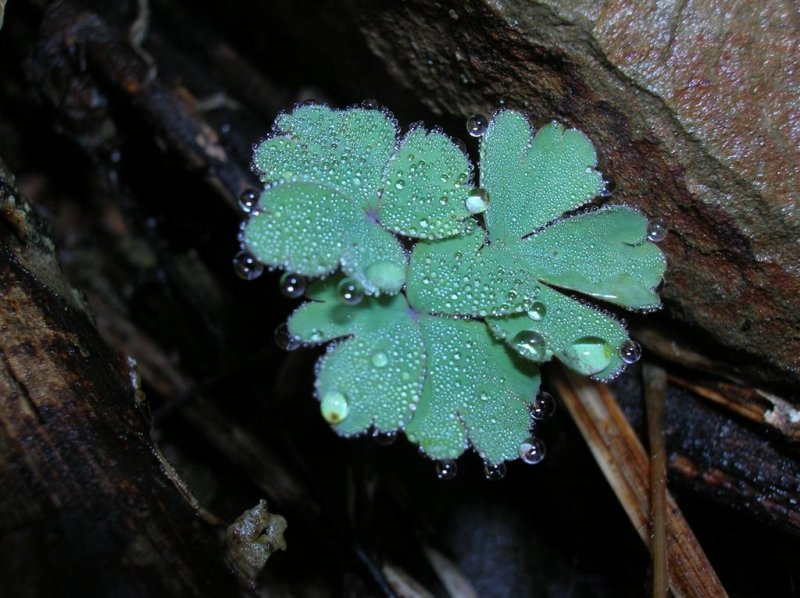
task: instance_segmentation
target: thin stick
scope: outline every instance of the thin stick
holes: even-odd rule
[[[653,577],[652,598],[666,598],[669,585],[667,566],[666,525],[666,452],[663,428],[666,397],[666,373],[664,369],[654,364],[645,363],[643,367],[644,389],[646,405],[648,435],[650,452],[650,493],[651,549]]]
[[[649,546],[649,503],[648,488],[649,464],[645,451],[610,391],[604,385],[593,382],[561,367],[556,374],[555,385],[562,399],[577,425],[605,476],[643,541]],[[667,566],[672,593],[677,598],[716,598],[728,597],[715,572],[673,498],[667,493],[666,498],[667,526]]]

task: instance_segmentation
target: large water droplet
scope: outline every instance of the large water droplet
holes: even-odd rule
[[[381,368],[385,367],[388,363],[388,356],[383,351],[378,351],[371,356],[371,362],[373,366],[377,368]]]
[[[519,450],[520,457],[525,464],[536,465],[544,460],[546,452],[545,444],[540,438],[530,437],[521,443]]]
[[[335,424],[341,422],[347,417],[349,410],[349,406],[346,397],[343,393],[336,391],[328,391],[322,398],[320,406],[320,410],[324,419],[331,424]]]
[[[587,336],[575,340],[564,352],[563,356],[566,363],[573,369],[585,375],[593,375],[603,370],[610,364],[613,354],[613,349],[605,340],[598,337]]]
[[[487,480],[494,481],[500,480],[504,478],[506,474],[506,466],[503,462],[495,464],[484,462],[484,475]]]
[[[525,358],[534,361],[543,361],[546,357],[547,349],[546,342],[542,335],[534,331],[524,330],[519,332],[513,337],[512,342],[513,347]]]
[[[283,295],[292,298],[299,298],[304,294],[307,284],[307,280],[305,276],[287,272],[282,275],[280,281],[280,288]]]
[[[647,230],[647,237],[650,241],[655,242],[661,241],[666,237],[668,230],[667,222],[662,218],[655,218],[648,221]]]
[[[468,211],[473,214],[483,213],[488,208],[490,200],[489,194],[483,188],[476,188],[471,191],[467,197],[465,204]]]
[[[457,464],[455,460],[444,460],[440,461],[437,461],[435,466],[437,478],[441,480],[446,480],[453,479],[457,473]]]
[[[282,323],[275,329],[274,336],[275,342],[278,347],[286,351],[292,351],[296,349],[300,346],[300,342],[290,332],[287,323]]]
[[[544,303],[538,302],[534,302],[531,306],[530,310],[527,313],[530,318],[535,321],[541,321],[547,313],[547,309]]]
[[[398,293],[402,288],[405,281],[405,267],[388,261],[379,261],[369,265],[364,272],[367,279],[378,288],[390,294]]]
[[[245,280],[251,281],[259,277],[263,272],[263,266],[253,255],[246,251],[240,251],[233,259],[233,264],[234,270],[239,277]]]
[[[361,105],[364,109],[370,110],[374,110],[378,108],[378,103],[375,99],[371,98],[363,101]]]
[[[488,122],[485,116],[478,114],[468,117],[466,124],[467,132],[473,137],[481,137],[484,133],[488,125]]]
[[[397,433],[393,431],[384,431],[374,430],[372,434],[373,440],[378,444],[382,446],[388,446],[394,443],[397,437]]]
[[[340,300],[347,305],[357,305],[363,298],[364,294],[364,290],[360,283],[353,279],[349,278],[343,278],[337,286],[337,292]]]
[[[531,413],[533,418],[540,421],[548,419],[554,414],[556,407],[556,402],[552,395],[544,391],[540,391],[534,400],[531,409]]]
[[[620,345],[620,356],[623,361],[628,364],[632,364],[638,361],[641,356],[641,345],[636,341],[629,339]]]
[[[242,212],[249,214],[257,204],[258,200],[258,193],[255,189],[249,188],[241,192],[239,199],[239,205]]]

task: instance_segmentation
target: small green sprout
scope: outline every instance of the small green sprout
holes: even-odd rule
[[[480,136],[480,188],[470,185],[470,165],[464,153],[443,133],[414,128],[399,143],[393,118],[383,111],[361,108],[337,111],[321,106],[302,106],[277,120],[273,135],[256,148],[255,166],[266,186],[241,235],[244,250],[260,262],[287,270],[281,285],[287,296],[308,298],[279,333],[285,348],[334,342],[320,361],[315,382],[323,417],[344,437],[372,431],[383,438],[401,431],[428,456],[439,461],[440,478],[455,472],[454,460],[471,446],[486,461],[488,477],[498,477],[504,462],[521,456],[528,463],[539,463],[545,451],[540,439],[530,436],[534,421],[549,413],[552,399],[539,393],[539,364],[555,357],[577,372],[603,380],[612,378],[638,358],[640,349],[617,319],[573,295],[580,294],[630,309],[651,310],[661,306],[655,289],[664,275],[665,258],[653,241],[663,237],[663,221],[655,235],[644,216],[630,207],[613,206],[564,217],[603,192],[593,144],[581,133],[553,123],[534,133],[524,115],[501,110],[475,136]],[[416,240],[409,257],[396,234]],[[304,276],[321,277],[306,287]]]

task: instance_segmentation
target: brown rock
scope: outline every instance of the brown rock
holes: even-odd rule
[[[698,2],[639,3],[622,0],[607,4],[576,0],[569,2],[512,0],[433,3],[409,0],[389,5],[350,0],[370,44],[397,78],[412,88],[435,111],[459,115],[491,111],[501,105],[529,111],[534,122],[555,118],[584,130],[596,144],[604,173],[616,183],[615,201],[634,205],[670,221],[671,233],[663,244],[670,261],[664,296],[671,314],[702,330],[726,347],[746,353],[756,379],[787,384],[800,380],[800,213],[798,209],[800,120],[800,18],[793,2],[773,2],[762,6],[738,0],[717,4]]]

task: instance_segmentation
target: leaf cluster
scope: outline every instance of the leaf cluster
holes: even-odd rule
[[[540,386],[539,365],[555,357],[574,370],[604,381],[617,375],[636,355],[624,325],[587,298],[639,311],[659,308],[658,286],[665,270],[665,256],[648,237],[648,221],[639,211],[623,205],[574,213],[604,190],[594,147],[583,133],[551,122],[535,132],[524,115],[507,109],[496,113],[481,136],[479,185],[463,150],[441,131],[414,127],[401,138],[394,118],[385,111],[367,108],[335,110],[319,105],[303,105],[277,119],[272,134],[255,149],[254,166],[265,187],[242,232],[242,244],[260,263],[292,273],[294,281],[315,278],[305,291],[307,300],[290,318],[287,329],[295,342],[310,345],[332,342],[318,364],[316,386],[323,415],[339,434],[350,436],[371,430],[385,435],[401,431],[430,458],[452,460],[472,446],[489,465],[517,458],[532,432],[531,406]]]

